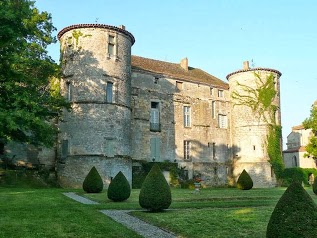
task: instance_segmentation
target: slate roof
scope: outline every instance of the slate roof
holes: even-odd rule
[[[155,74],[159,74],[168,77],[181,80],[188,81],[210,85],[210,86],[219,88],[228,89],[229,85],[218,78],[209,74],[201,69],[190,67],[188,67],[188,71],[184,69],[177,63],[173,63],[156,60],[142,57],[138,56],[132,56],[132,69],[137,71],[141,71],[149,72]]]

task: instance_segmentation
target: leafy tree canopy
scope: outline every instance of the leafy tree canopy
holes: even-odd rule
[[[312,106],[309,118],[306,118],[303,123],[304,128],[307,129],[312,129],[313,136],[310,139],[309,143],[306,147],[307,154],[305,155],[307,156],[311,156],[315,159],[317,159],[317,100]]]
[[[57,40],[52,36],[52,32],[56,30],[52,24],[51,15],[46,12],[40,12],[34,6],[34,1],[24,0],[1,0],[0,3],[0,143],[5,143],[9,141],[25,142],[37,145],[41,145],[52,146],[56,129],[51,122],[64,108],[69,106],[64,99],[59,93],[55,76],[59,73],[58,66],[47,54],[46,48],[49,44],[53,43]]]

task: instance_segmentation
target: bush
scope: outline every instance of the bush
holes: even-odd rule
[[[317,206],[309,195],[302,186],[300,182],[294,180],[291,184],[287,189],[279,200],[272,214],[267,227],[266,236],[268,238],[279,238],[279,237],[283,238],[312,237],[316,237],[317,231]]]
[[[144,181],[147,175],[155,163],[159,166],[162,171],[169,171],[170,176],[171,180],[170,182],[172,186],[177,187],[179,184],[178,180],[179,174],[178,175],[179,169],[177,163],[173,163],[169,161],[159,162],[153,162],[141,161],[139,162],[141,166],[133,166],[132,169],[132,188],[141,188]]]
[[[139,203],[141,207],[149,210],[153,212],[160,211],[169,207],[172,201],[170,188],[162,172],[156,163],[152,168],[149,173],[146,177],[142,185],[139,196]]]
[[[253,185],[253,183],[252,179],[248,173],[244,170],[243,170],[239,177],[237,181],[237,188],[241,189],[242,190],[248,190],[252,189]]]
[[[131,191],[130,185],[128,181],[122,172],[120,171],[113,179],[110,184],[107,191],[107,195],[109,199],[114,201],[115,202],[120,202],[126,200],[130,197]]]
[[[313,190],[313,191],[317,196],[317,175],[314,180],[314,182],[312,186]]]
[[[316,178],[317,174],[317,169],[309,168],[302,168],[296,167],[294,168],[287,168],[283,170],[282,177],[283,181],[282,186],[289,186],[292,182],[294,180],[298,180],[296,181],[302,182],[307,186],[309,185],[309,181],[308,180],[309,174],[313,173]]]
[[[103,182],[101,177],[95,167],[92,167],[92,168],[86,177],[83,183],[83,190],[87,192],[88,193],[100,193],[103,189]]]

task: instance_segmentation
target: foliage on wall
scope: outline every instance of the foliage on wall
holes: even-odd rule
[[[306,148],[307,154],[306,152],[305,157],[309,157],[310,156],[317,160],[317,105],[316,101],[314,105],[312,105],[312,106],[309,118],[306,118],[303,123],[304,128],[307,129],[312,129],[313,136],[311,137],[309,142]]]
[[[235,105],[245,105],[251,108],[251,109],[259,118],[264,120],[269,123],[275,122],[275,113],[278,109],[276,105],[273,104],[273,102],[277,93],[275,87],[274,75],[272,74],[266,77],[266,81],[262,79],[259,73],[254,73],[256,80],[255,79],[256,84],[256,88],[251,87],[237,82],[237,85],[243,90],[244,94],[239,93],[238,91],[234,91],[231,96],[236,100]]]
[[[242,91],[234,91],[231,96],[237,102],[233,105],[241,105],[248,106],[252,111],[258,118],[260,120],[264,120],[268,125],[267,148],[268,155],[270,159],[269,161],[272,167],[277,178],[280,178],[284,167],[281,151],[281,140],[282,136],[281,131],[281,126],[277,125],[276,118],[275,114],[279,107],[273,103],[277,94],[274,78],[275,78],[273,74],[268,75],[264,80],[259,73],[254,73],[256,80],[255,79],[256,84],[255,88],[239,83],[237,83],[244,93],[238,93]]]

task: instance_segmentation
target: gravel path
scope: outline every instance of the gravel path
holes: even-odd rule
[[[72,192],[68,192],[66,193],[62,193],[66,196],[83,204],[89,204],[87,205],[95,204],[99,204],[99,203],[83,197],[76,194]]]
[[[101,212],[111,218],[115,221],[122,224],[128,228],[132,230],[146,238],[175,238],[178,237],[171,233],[165,231],[155,226],[154,226],[128,214],[129,210],[101,210]],[[67,192],[69,193],[62,193],[66,196],[83,204],[100,204],[96,202],[78,195],[72,192]]]

